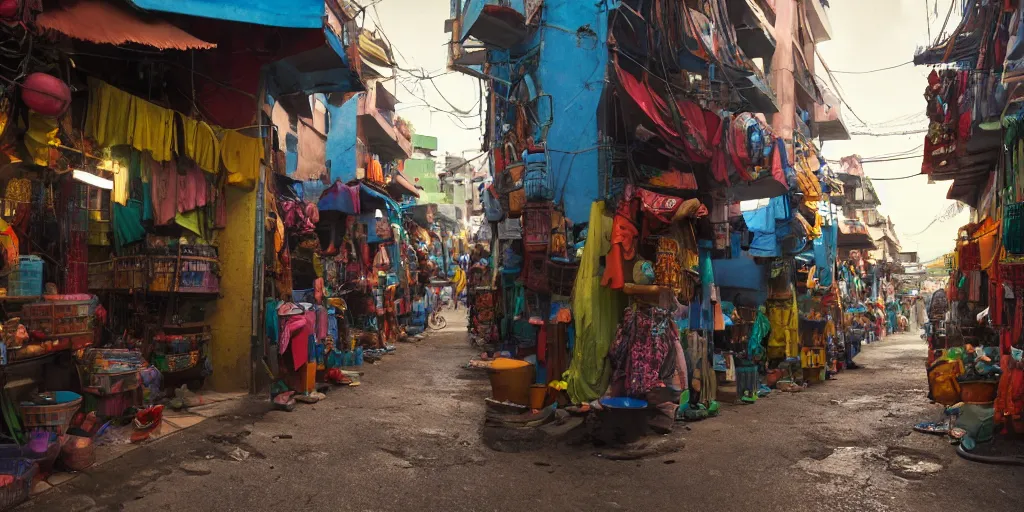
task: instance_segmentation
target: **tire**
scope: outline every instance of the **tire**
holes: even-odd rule
[[[431,329],[436,330],[440,330],[444,329],[447,325],[447,321],[444,316],[436,312],[432,313],[428,320],[428,325]]]

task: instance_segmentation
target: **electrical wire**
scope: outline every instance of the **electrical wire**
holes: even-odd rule
[[[900,68],[907,65],[913,64],[912,60],[895,65],[876,69],[859,71],[850,71],[832,70],[831,73],[840,74],[853,74],[851,75],[869,74],[884,71]]]
[[[879,137],[911,135],[916,134],[926,133],[930,130],[926,128],[924,129],[909,130],[896,132],[881,132],[855,131],[851,131],[849,135],[868,136]]]

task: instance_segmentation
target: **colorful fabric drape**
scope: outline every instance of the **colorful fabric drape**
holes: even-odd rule
[[[263,156],[263,143],[262,139],[245,136],[231,130],[226,130],[221,140],[221,155],[223,164],[228,174],[227,184],[241,188],[248,189],[254,188]]]
[[[575,324],[575,339],[571,364],[562,377],[568,384],[567,390],[573,402],[578,403],[590,401],[600,397],[607,388],[611,372],[606,357],[617,328],[619,318],[626,304],[625,298],[621,293],[601,286],[600,258],[609,252],[612,221],[604,216],[605,202],[599,201],[592,204],[589,222],[589,231],[573,292],[572,304]]]
[[[617,382],[622,378],[625,391],[628,396],[641,397],[650,390],[662,385],[660,371],[671,349],[679,338],[679,332],[671,314],[668,310],[654,306],[635,304],[625,310],[623,318],[617,330],[615,341],[609,355],[613,369],[612,379]]]

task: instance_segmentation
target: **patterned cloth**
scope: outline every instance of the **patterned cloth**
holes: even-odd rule
[[[669,311],[658,307],[635,304],[625,310],[623,319],[620,323],[610,354],[613,370],[613,381],[623,380],[626,396],[641,397],[653,388],[663,385],[660,376],[662,366],[679,336],[678,330]]]

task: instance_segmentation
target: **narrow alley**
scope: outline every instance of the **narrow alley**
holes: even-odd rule
[[[398,353],[367,369],[361,387],[333,390],[326,401],[291,412],[270,411],[265,400],[242,403],[240,410],[130,453],[121,460],[91,469],[23,506],[22,510],[104,511],[216,510],[220,511],[335,510],[664,510],[669,503],[675,510],[819,510],[824,497],[832,510],[930,510],[948,489],[966,482],[988,482],[991,492],[975,495],[970,502],[945,504],[944,510],[1016,510],[1024,498],[1024,471],[961,461],[945,439],[910,432],[914,422],[933,418],[939,409],[926,401],[923,383],[925,344],[918,336],[897,335],[866,347],[859,359],[864,369],[842,373],[839,380],[794,394],[778,392],[751,406],[724,406],[722,417],[691,424],[678,423],[674,435],[685,439],[685,447],[678,452],[638,461],[611,461],[595,457],[593,448],[573,447],[513,454],[493,452],[480,442],[480,429],[489,388],[485,375],[461,367],[474,353],[466,340],[464,324],[453,321],[447,330],[415,345],[402,345]],[[240,446],[252,455],[245,461],[234,461],[226,454]]]

